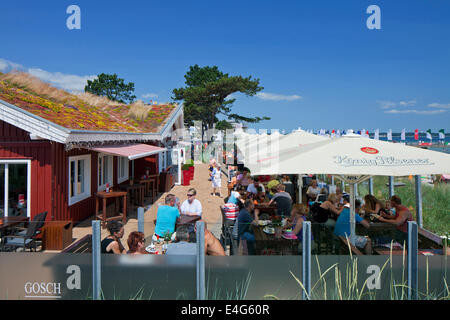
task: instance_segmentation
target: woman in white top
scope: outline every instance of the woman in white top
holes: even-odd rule
[[[194,215],[201,216],[202,214],[202,206],[199,200],[195,199],[196,194],[196,190],[194,188],[190,188],[192,189],[189,189],[187,195],[188,199],[183,202],[180,208],[181,214],[183,214],[191,216],[196,216]]]
[[[218,189],[219,193],[219,197],[221,197],[220,191],[221,185],[221,170],[217,163],[215,162],[214,161],[213,168],[213,169],[210,175],[211,175],[211,178],[213,191],[212,196],[216,195],[216,189]]]
[[[310,201],[315,201],[316,198],[319,193],[320,195],[321,189],[317,184],[317,180],[313,179],[312,181],[311,179],[311,184],[307,190],[306,195],[307,193],[308,198],[312,200]]]

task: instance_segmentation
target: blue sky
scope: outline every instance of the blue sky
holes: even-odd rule
[[[375,128],[412,131],[416,128],[450,131],[450,2],[445,0],[387,1],[263,1],[199,1],[18,1],[0,2],[0,31],[2,42],[0,54],[0,71],[6,71],[14,64],[48,81],[69,89],[82,88],[86,80],[102,72],[116,73],[127,81],[135,82],[137,97],[147,102],[151,98],[159,102],[170,101],[172,89],[184,86],[184,75],[191,65],[210,66],[217,65],[221,71],[234,75],[252,76],[259,79],[264,89],[258,97],[247,97],[237,93],[233,111],[246,116],[268,116],[273,119],[253,126],[258,129],[284,129],[288,131],[301,127],[305,129],[368,129],[371,133]],[[67,6],[77,4],[81,10],[81,30],[69,30],[66,26]],[[378,5],[381,10],[381,30],[369,30],[366,25],[368,5]]]

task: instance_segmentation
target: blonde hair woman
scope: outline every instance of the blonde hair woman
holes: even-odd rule
[[[326,226],[333,227],[334,227],[337,218],[342,211],[344,207],[343,206],[339,208],[337,207],[338,203],[338,198],[336,194],[332,193],[328,195],[328,199],[321,204],[319,208],[320,208],[320,213],[321,219],[323,222],[326,218],[327,219],[325,222]]]

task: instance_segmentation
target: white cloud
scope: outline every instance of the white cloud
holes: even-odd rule
[[[30,74],[39,78],[44,81],[46,81],[57,87],[67,90],[72,91],[84,91],[84,87],[86,86],[88,80],[93,80],[98,77],[96,75],[82,76],[60,73],[62,72],[50,72],[43,70],[39,68],[30,68],[26,71]]]
[[[391,110],[384,111],[384,113],[391,114],[413,114],[430,115],[439,114],[447,112],[449,110],[441,110],[443,109],[437,110],[419,110],[411,109],[407,110],[389,109]]]
[[[24,69],[22,65],[0,58],[0,72],[8,72],[12,70],[22,70]]]
[[[87,83],[87,80],[92,80],[98,77],[95,75],[77,76],[79,75],[66,74],[59,72],[49,72],[45,70],[38,68],[26,68],[19,64],[0,58],[0,72],[9,72],[13,70],[17,70],[29,73],[30,74],[57,87],[70,91],[84,91],[84,88]]]
[[[261,92],[256,94],[257,97],[264,100],[281,101],[283,100],[288,101],[292,101],[300,99],[302,99],[302,97],[298,95],[285,95],[269,93],[261,93]]]
[[[411,100],[409,101],[401,101],[397,102],[389,101],[377,101],[378,105],[379,103],[381,107],[381,109],[387,109],[396,107],[400,107],[415,106],[417,102],[416,100]]]
[[[147,99],[150,98],[157,98],[158,96],[158,94],[152,93],[145,93],[147,94],[143,94],[142,97]]]
[[[430,103],[432,104],[428,104],[428,107],[437,108],[441,108],[450,109],[450,103],[446,104],[434,103]]]

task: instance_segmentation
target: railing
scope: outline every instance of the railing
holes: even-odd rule
[[[0,252],[0,299],[14,300],[19,299],[111,299],[210,299],[329,299],[450,299],[448,288],[448,267],[446,255],[426,256],[418,255],[417,242],[418,231],[415,222],[409,222],[409,247],[399,255],[371,255],[339,254],[323,255],[313,254],[314,242],[302,242],[302,255],[254,256],[235,255],[229,256],[207,256],[203,254],[206,244],[202,235],[203,222],[197,222],[197,235],[196,242],[199,254],[190,256],[148,255],[126,255],[100,254],[100,239],[106,236],[106,231],[100,229],[98,222],[92,223],[92,253]],[[126,233],[137,230],[145,233],[147,246],[154,230],[153,221],[145,221],[142,208],[138,213],[138,223],[127,222]],[[303,224],[303,239],[309,239],[313,228],[309,221]],[[207,229],[216,234],[222,226],[208,223]]]

